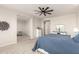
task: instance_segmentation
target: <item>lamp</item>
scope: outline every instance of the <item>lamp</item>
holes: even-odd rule
[[[79,32],[78,28],[76,27],[72,30],[76,33]]]
[[[77,27],[76,27],[74,28],[73,29],[74,32],[71,36],[72,38],[76,36],[77,35],[79,31]]]

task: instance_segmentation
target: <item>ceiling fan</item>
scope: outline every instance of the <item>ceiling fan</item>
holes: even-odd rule
[[[46,16],[47,14],[51,15],[53,13],[50,13],[54,10],[52,9],[48,9],[51,7],[45,7],[47,8],[42,7],[44,8],[38,7],[39,10],[34,10],[38,13],[35,14],[43,15]]]

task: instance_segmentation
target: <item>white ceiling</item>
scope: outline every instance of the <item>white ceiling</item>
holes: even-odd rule
[[[11,9],[22,12],[28,14],[32,16],[32,15],[35,16],[42,18],[46,17],[50,17],[62,15],[71,13],[75,13],[78,12],[79,8],[79,5],[77,4],[2,4],[4,5],[0,5],[1,6]],[[51,16],[49,15],[45,16],[41,15],[43,16],[39,16],[37,13],[36,15],[34,10],[38,10],[38,7],[48,7],[46,6],[51,7],[49,8],[55,10],[53,11]]]

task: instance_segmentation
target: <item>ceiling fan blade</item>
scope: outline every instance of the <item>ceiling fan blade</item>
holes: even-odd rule
[[[39,16],[43,15],[42,14],[42,12],[41,12]]]
[[[35,12],[40,12],[42,11],[35,10]]]
[[[45,16],[46,16],[45,12],[44,15]]]
[[[41,10],[42,12],[42,8],[41,7],[37,7]]]
[[[50,8],[48,7],[45,9],[45,11]]]
[[[46,13],[51,15],[53,13]]]
[[[54,10],[48,10],[45,12],[52,12]]]

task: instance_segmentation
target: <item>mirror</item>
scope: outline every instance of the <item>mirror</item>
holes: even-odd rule
[[[64,32],[64,25],[56,25],[56,30],[59,32]]]

